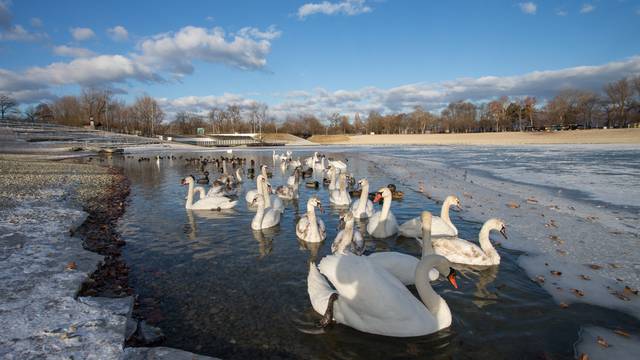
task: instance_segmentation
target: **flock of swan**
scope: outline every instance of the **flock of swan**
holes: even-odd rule
[[[251,223],[251,230],[261,230],[278,226],[285,207],[283,200],[298,199],[301,180],[314,173],[323,175],[331,205],[342,209],[340,217],[341,228],[331,245],[331,253],[320,260],[318,264],[310,261],[307,281],[310,300],[314,310],[323,316],[319,323],[324,327],[336,322],[367,333],[397,337],[423,336],[451,326],[452,314],[446,301],[434,291],[430,283],[443,277],[457,289],[455,264],[481,266],[498,266],[501,258],[490,241],[489,234],[495,230],[506,238],[506,228],[503,220],[492,218],[485,222],[480,231],[478,244],[461,238],[449,215],[450,207],[462,208],[457,196],[447,196],[438,217],[425,210],[419,216],[399,225],[392,211],[395,186],[382,187],[370,195],[368,179],[364,178],[357,180],[358,191],[348,192],[349,184],[356,184],[354,176],[349,173],[347,163],[339,160],[330,160],[316,152],[307,159],[294,159],[291,152],[277,154],[273,151],[273,161],[281,166],[283,173],[289,168],[293,169],[285,184],[274,189],[269,182],[269,172],[267,165],[261,165],[255,177],[256,188],[247,192],[245,198],[248,206],[256,211]],[[207,191],[195,183],[206,184],[210,179],[197,179],[190,175],[181,181],[188,186],[185,208],[196,210],[218,210],[231,209],[237,205],[235,186],[244,181],[242,171],[247,159],[233,158],[215,159],[221,174]],[[398,235],[415,239],[422,247],[421,258],[397,252],[389,251],[366,254],[364,236],[355,226],[356,221],[366,221],[366,231],[371,238],[383,239]],[[325,223],[316,211],[324,212],[320,198],[312,195],[306,203],[306,212],[298,221],[295,228],[296,235],[302,242],[323,243],[327,235]],[[414,284],[421,299],[416,298],[406,286]],[[253,159],[248,171],[252,176],[255,172]],[[235,169],[233,176],[228,170],[228,161]],[[317,182],[307,181],[306,186],[317,187]],[[375,210],[374,204],[382,202],[380,211]],[[359,193],[356,199],[352,201],[351,195]],[[200,198],[194,202],[196,192]]]

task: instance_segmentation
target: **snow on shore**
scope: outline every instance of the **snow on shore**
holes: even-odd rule
[[[500,241],[501,246],[525,252],[518,262],[532,280],[538,282],[560,305],[582,302],[618,310],[640,318],[640,299],[634,292],[640,285],[640,258],[638,214],[632,209],[626,211],[616,207],[609,208],[594,202],[579,200],[548,188],[493,177],[468,167],[448,167],[444,158],[425,156],[416,156],[404,158],[382,155],[358,155],[364,159],[371,161],[381,170],[411,189],[418,191],[420,182],[424,183],[424,195],[442,201],[447,195],[456,194],[462,201],[464,210],[459,216],[481,223],[494,216],[506,220],[510,239]],[[624,187],[615,190],[624,193]],[[634,190],[628,192],[628,196],[635,194]]]

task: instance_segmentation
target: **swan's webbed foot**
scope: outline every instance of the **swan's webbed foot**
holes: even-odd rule
[[[319,323],[320,327],[325,328],[333,324],[334,323],[333,316],[333,304],[338,298],[338,294],[336,293],[332,293],[329,298],[327,308],[324,315],[320,321]]]

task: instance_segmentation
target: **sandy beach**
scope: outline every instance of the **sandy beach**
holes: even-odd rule
[[[511,145],[534,144],[640,144],[640,129],[630,128],[632,129],[605,129],[564,131],[548,132],[515,132],[481,133],[443,134],[420,134],[400,135],[396,134],[384,135],[359,135],[355,136],[345,135],[315,135],[308,140],[315,143],[322,144],[349,145]]]

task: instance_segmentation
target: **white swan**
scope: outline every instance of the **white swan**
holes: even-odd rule
[[[341,222],[344,222],[344,229],[337,234],[331,247],[332,254],[343,254],[350,252],[360,256],[364,250],[364,240],[361,233],[356,229],[354,229],[354,217],[349,211],[340,216]]]
[[[266,178],[262,173],[256,177],[256,189],[250,190],[246,192],[245,198],[246,202],[251,203],[255,197],[256,194],[261,194],[261,180]],[[262,165],[263,168],[266,165]]]
[[[322,204],[318,198],[314,196],[307,201],[307,213],[297,222],[296,229],[296,234],[299,239],[309,242],[322,242],[326,237],[326,229],[323,220],[316,217],[315,211],[315,207],[318,207],[321,212],[323,212]]]
[[[318,161],[318,152],[314,152],[314,155],[305,159],[305,164],[309,167],[314,167],[316,162]]]
[[[351,199],[346,187],[346,174],[340,174],[338,178],[337,185],[336,189],[330,191],[330,203],[331,203],[337,206],[349,206],[351,202]]]
[[[280,222],[281,212],[272,208],[265,209],[265,201],[264,197],[258,194],[254,198],[253,202],[257,206],[257,210],[255,215],[251,223],[252,230],[260,230],[269,228],[277,226]]]
[[[318,267],[310,263],[308,279],[308,293],[314,310],[320,314],[324,314],[321,325],[325,326],[334,321],[368,333],[398,337],[422,336],[436,332],[450,326],[452,319],[451,313],[446,301],[435,292],[429,283],[428,272],[435,267],[442,274],[448,274],[447,278],[453,286],[457,288],[456,274],[445,257],[432,254],[421,260],[415,272],[415,283],[422,302],[417,299],[400,281],[387,271],[375,265],[366,257],[348,255],[329,255],[322,259]]]
[[[330,160],[329,162],[328,160],[328,165],[331,166],[341,172],[345,172],[347,169],[347,165],[345,162],[338,160]]]
[[[289,178],[286,185],[279,186],[276,190],[276,194],[279,198],[287,200],[297,199],[299,192],[299,170],[296,168],[293,175]],[[292,180],[294,181],[289,181]]]
[[[492,230],[497,230],[506,240],[506,224],[500,219],[493,218],[486,221],[482,227],[479,234],[479,242],[480,246],[466,240],[458,238],[448,239],[450,238],[431,239],[435,253],[444,256],[450,261],[454,263],[470,265],[485,266],[500,265],[500,256],[491,243],[489,235]]]
[[[415,280],[415,272],[420,260],[411,255],[390,251],[388,252],[378,252],[368,255],[371,261],[387,270],[405,285],[413,285]],[[427,211],[423,211],[421,215],[422,231],[423,240],[422,245],[421,260],[430,255],[435,253],[431,242],[431,221],[432,217],[431,213]],[[429,277],[431,281],[437,280],[440,274],[436,269],[432,269],[429,273]]]
[[[360,198],[354,201],[351,206],[351,211],[356,218],[362,219],[371,217],[373,214],[373,202],[368,198],[369,188],[369,184],[368,179],[364,178],[357,182],[361,190]]]
[[[433,219],[431,231],[432,231],[431,235],[435,237],[446,236],[458,236],[458,231],[457,229],[450,219],[449,214],[449,210],[452,205],[458,207],[456,208],[461,209],[461,204],[458,197],[451,195],[446,198],[442,205],[440,217],[434,216]],[[416,217],[400,225],[399,230],[400,234],[404,236],[413,238],[421,236],[422,228],[420,217]]]
[[[238,201],[233,201],[228,198],[223,196],[213,197],[207,197],[201,198],[197,201],[193,203],[194,187],[194,178],[190,176],[183,179],[182,182],[183,185],[188,185],[188,193],[185,208],[195,210],[218,210],[229,209],[234,208]]]
[[[398,231],[398,225],[394,215],[390,210],[392,199],[391,191],[386,186],[377,192],[373,202],[377,202],[381,199],[384,199],[381,211],[375,213],[371,216],[367,225],[367,231],[373,238],[386,238],[395,235]]]
[[[337,182],[336,180],[337,176],[337,172],[336,168],[330,166],[327,171],[327,175],[329,179],[329,183],[328,190],[332,191],[337,189]]]

